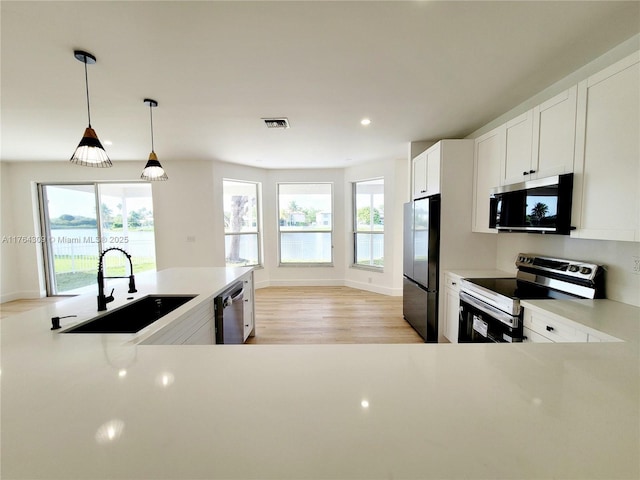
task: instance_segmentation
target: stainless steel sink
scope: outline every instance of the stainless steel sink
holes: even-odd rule
[[[83,323],[62,333],[135,333],[156,321],[187,302],[196,297],[196,295],[148,295],[122,307]]]

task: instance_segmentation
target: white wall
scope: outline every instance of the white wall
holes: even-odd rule
[[[401,258],[397,260],[402,229],[390,217],[391,226],[385,239],[386,251],[392,259],[382,275],[366,272],[374,279],[370,284],[350,268],[351,248],[345,228],[350,228],[351,191],[343,169],[305,170],[268,170],[220,162],[175,160],[163,162],[170,178],[167,182],[152,182],[156,238],[156,257],[158,269],[182,266],[225,266],[222,196],[223,178],[260,182],[262,186],[264,268],[255,269],[256,287],[272,285],[352,285],[384,293],[399,294],[398,283],[401,278]],[[278,182],[332,182],[334,189],[334,265],[330,267],[307,267],[279,266],[277,254],[277,211],[276,186]],[[117,162],[111,169],[95,169],[72,165],[67,162],[0,162],[2,212],[1,235],[39,236],[38,210],[36,190],[36,183],[88,181],[137,181],[144,162]],[[4,302],[20,298],[37,298],[45,295],[42,252],[39,243],[2,243],[0,300]],[[406,160],[348,169],[355,179],[361,175],[388,177],[385,193],[389,198],[406,197]]]
[[[606,296],[610,299],[634,305],[640,306],[640,275],[632,273],[633,256],[640,256],[640,243],[587,240],[560,236],[513,233],[497,235],[497,268],[515,273],[515,260],[518,253],[533,253],[592,262],[606,265]],[[471,134],[468,138],[474,138],[532,108],[582,80],[640,49],[640,35],[637,35],[537,94]],[[612,168],[615,168],[615,159],[612,159]]]
[[[402,259],[403,203],[408,201],[408,183],[409,171],[407,158],[393,161],[378,162],[355,166],[345,169],[345,202],[344,207],[345,213],[344,236],[345,252],[344,265],[346,265],[345,279],[346,285],[353,287],[390,295],[402,295]],[[353,182],[372,179],[384,177],[385,214],[384,237],[384,266],[382,270],[365,269],[353,266],[353,220],[352,211],[353,207],[352,188]]]
[[[518,252],[542,254],[553,257],[594,262],[606,266],[605,272],[606,298],[634,305],[640,306],[640,275],[632,273],[632,262],[634,256],[640,256],[640,244],[633,242],[619,242],[594,240],[574,239],[563,236],[524,234],[498,234],[498,252],[497,267],[503,270],[515,272],[515,262]]]
[[[2,191],[0,192],[2,205],[2,235],[34,237],[40,235],[36,183],[43,182],[108,181],[129,181],[139,179],[144,162],[117,162],[114,167],[109,169],[82,167],[66,162],[18,162],[14,163],[0,162],[2,173]],[[0,298],[2,302],[20,298],[36,298],[46,295],[45,286],[41,244],[32,242],[20,242],[2,244],[2,283],[0,287]]]
[[[16,245],[10,242],[5,236],[15,235],[13,202],[8,200],[11,198],[11,165],[5,162],[0,162],[0,191],[2,195],[0,202],[0,238],[3,239],[0,244],[0,293],[9,292],[18,292],[20,281],[19,277],[20,271],[17,267],[17,257],[15,253],[18,249]]]
[[[342,229],[344,225],[345,211],[344,169],[301,169],[299,170],[268,170],[267,175],[267,180],[263,186],[264,238],[265,247],[264,266],[268,273],[270,285],[278,286],[299,285],[344,285],[345,277],[345,244]],[[278,265],[278,235],[277,186],[278,182],[328,182],[333,184],[333,266],[329,267],[317,266],[306,267]]]
[[[622,59],[640,49],[640,34],[638,34],[619,45],[567,76],[563,78],[496,118],[484,125],[480,128],[465,138],[475,138],[508,121],[551,98],[572,86],[612,64]]]
[[[261,182],[263,186],[264,269],[256,270],[256,285],[350,285],[390,294],[401,293],[402,203],[409,198],[409,168],[407,160],[403,159],[332,170],[267,170],[217,162],[163,161],[170,177],[169,182],[153,184],[158,269],[176,266],[224,266],[224,239],[222,223],[222,178],[229,178]],[[276,184],[280,181],[326,181],[334,183],[334,267],[278,267],[277,262],[277,227]],[[144,162],[133,162],[116,162],[112,169],[94,169],[72,165],[67,162],[0,162],[1,212],[0,232],[3,236],[39,234],[35,182],[93,181],[129,181],[138,179]],[[632,274],[632,256],[640,256],[640,243],[593,241],[560,237],[514,234],[497,236],[498,256],[496,268],[513,271],[515,256],[520,252],[530,252],[598,262],[608,266],[607,290],[608,298],[640,306],[640,275]],[[387,210],[396,213],[385,218],[385,269],[380,273],[351,268],[351,203],[350,184],[353,180],[385,176],[385,201]],[[43,296],[45,291],[42,269],[41,249],[34,243],[2,243],[0,253],[0,301]],[[492,121],[469,136],[473,138],[519,114],[638,49],[640,40],[638,35]]]

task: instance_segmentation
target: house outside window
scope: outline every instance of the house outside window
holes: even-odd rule
[[[260,204],[259,200],[260,184],[253,182],[223,179],[223,199],[225,242],[225,256],[226,266],[232,267],[237,266],[261,266],[261,257]]]
[[[280,265],[333,265],[332,250],[333,217],[332,206],[332,183],[279,183],[278,187],[279,237],[279,259]]]
[[[353,182],[353,196],[354,242],[354,266],[381,269],[384,265],[384,178]]]

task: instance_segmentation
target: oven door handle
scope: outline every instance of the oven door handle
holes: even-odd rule
[[[498,309],[479,300],[463,291],[459,293],[460,300],[481,311],[509,326],[514,328],[518,327],[518,318],[510,315]]]

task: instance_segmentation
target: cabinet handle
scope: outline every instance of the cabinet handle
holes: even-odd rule
[[[555,329],[551,326],[546,326],[546,330],[549,332],[555,331],[553,330]]]
[[[526,176],[527,175],[529,175],[529,172],[525,171],[524,170],[522,174]]]
[[[452,282],[452,285],[455,286],[458,284],[456,282]]]
[[[534,170],[530,170],[529,173],[532,174],[537,172]]]

